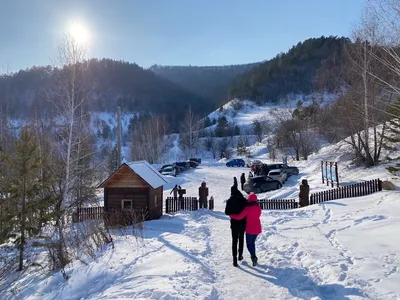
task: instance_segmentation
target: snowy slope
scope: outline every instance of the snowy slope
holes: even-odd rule
[[[321,104],[328,103],[334,100],[338,96],[331,94],[320,94],[317,93],[309,95],[293,95],[286,99],[282,99],[281,103],[275,104],[271,104],[267,103],[261,106],[257,105],[253,102],[248,100],[242,102],[242,104],[238,106],[238,100],[234,99],[223,105],[222,110],[218,109],[208,115],[211,121],[215,119],[217,121],[219,117],[225,116],[228,121],[233,123],[242,128],[246,128],[252,125],[252,122],[256,120],[272,122],[275,121],[274,114],[275,113],[283,115],[292,112],[296,107],[298,101],[302,101],[304,105],[308,105],[312,103],[313,100]],[[217,125],[213,125],[214,128]]]
[[[244,261],[236,269],[232,265],[229,219],[223,212],[234,177],[249,172],[249,168],[227,168],[222,161],[218,162],[205,160],[198,168],[186,171],[175,178],[168,176],[168,183],[164,187],[166,197],[174,185],[178,184],[187,189],[187,195],[196,196],[201,182],[205,180],[209,188],[209,194],[215,197],[215,211],[202,210],[194,212],[184,212],[145,223],[144,240],[138,241],[126,231],[125,235],[114,231],[115,249],[108,247],[99,251],[98,261],[89,261],[88,265],[76,261],[66,271],[71,277],[67,283],[59,273],[51,274],[30,270],[12,285],[3,286],[0,281],[0,299],[233,299],[400,299],[400,244],[397,239],[400,234],[400,191],[385,191],[363,197],[338,200],[295,210],[279,211],[263,211],[262,219],[263,231],[256,243],[260,265],[254,268],[249,265],[249,256],[246,249]],[[352,166],[346,143],[339,143],[324,148],[310,157],[308,161],[289,163],[299,165],[300,174],[289,179],[282,189],[265,193],[259,197],[278,198],[296,197],[300,180],[304,177],[309,180],[312,193],[327,188],[320,180],[320,160],[338,160],[340,180],[345,184],[376,178],[389,179],[400,187],[400,180],[387,173],[384,165],[368,169]],[[265,153],[258,157],[268,163]]]

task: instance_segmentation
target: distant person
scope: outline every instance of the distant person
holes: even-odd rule
[[[244,183],[246,182],[245,173],[242,173],[240,180],[241,182],[241,189],[243,192],[244,188]]]
[[[244,236],[246,225],[246,218],[242,218],[241,220],[232,219],[231,217],[230,224],[232,239],[232,246],[233,266],[237,267],[239,261],[243,260]],[[243,211],[247,204],[246,198],[242,194],[238,189],[235,183],[231,188],[231,195],[226,204],[225,213],[226,215],[239,214]],[[239,245],[239,252],[238,249],[238,243]]]
[[[253,177],[253,174],[250,170],[249,175],[249,177]]]
[[[245,228],[246,236],[246,240],[247,248],[251,256],[252,264],[254,266],[256,266],[258,261],[256,254],[255,242],[258,235],[262,233],[262,228],[260,219],[261,213],[261,209],[257,201],[257,197],[254,193],[250,193],[248,197],[248,204],[241,213],[237,214],[231,214],[230,217],[235,220],[241,220],[246,218],[246,230]]]
[[[304,207],[309,205],[309,188],[308,181],[305,179],[303,179],[301,184],[300,186],[299,199],[299,203],[300,207]]]

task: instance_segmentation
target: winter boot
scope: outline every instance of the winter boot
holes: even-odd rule
[[[253,267],[257,266],[258,258],[256,256],[252,256],[251,258]]]
[[[243,255],[239,255],[238,260],[241,261],[243,260]]]
[[[236,267],[238,266],[237,257],[233,257],[233,266]]]

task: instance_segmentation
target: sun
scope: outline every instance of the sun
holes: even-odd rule
[[[68,31],[68,32],[75,42],[79,44],[85,44],[88,42],[89,36],[89,32],[85,26],[78,22],[72,22],[69,24]]]

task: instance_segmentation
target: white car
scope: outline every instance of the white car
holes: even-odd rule
[[[175,178],[176,174],[176,170],[175,167],[171,166],[172,167],[167,167],[162,170],[161,174],[164,175],[174,176]]]
[[[268,174],[268,176],[276,180],[278,180],[283,183],[287,180],[287,172],[285,170],[281,169],[273,169],[275,170],[271,170]]]

